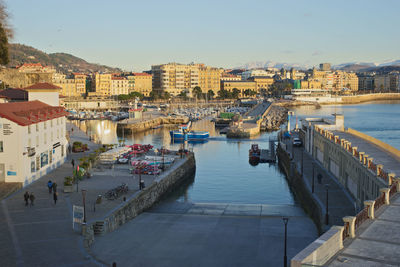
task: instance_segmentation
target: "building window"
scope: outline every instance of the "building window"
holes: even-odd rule
[[[36,136],[36,147],[39,147],[39,136]]]
[[[0,141],[0,152],[3,152],[3,141]]]
[[[47,121],[45,121],[44,124],[44,129],[47,129]]]
[[[50,120],[50,126],[53,127],[53,120]]]
[[[31,127],[32,126],[28,125],[28,134],[32,133],[31,132]]]
[[[39,126],[37,122],[36,127],[36,132],[40,131],[39,130]]]

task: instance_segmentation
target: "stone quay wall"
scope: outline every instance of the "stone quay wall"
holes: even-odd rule
[[[324,168],[334,175],[338,180],[357,201],[358,207],[363,207],[364,200],[373,199],[377,198],[380,194],[379,188],[384,188],[388,186],[387,182],[377,176],[377,173],[371,170],[368,166],[368,162],[366,159],[366,164],[360,162],[360,158],[354,155],[355,151],[349,152],[346,148],[345,150],[346,144],[340,144],[336,143],[335,139],[328,138],[324,135],[314,130],[314,141],[313,154],[318,161],[324,166]],[[349,131],[350,133],[354,134],[354,131]],[[359,150],[357,153],[361,153]]]
[[[322,233],[323,220],[322,215],[323,213],[322,208],[314,198],[311,192],[307,188],[304,182],[300,173],[296,168],[296,164],[290,160],[289,155],[279,144],[277,149],[278,163],[279,165],[286,175],[291,190],[299,201],[301,205],[306,212],[311,218],[314,222],[320,234]]]
[[[376,93],[374,94],[357,95],[351,96],[342,96],[342,101],[339,103],[344,104],[353,104],[371,101],[384,100],[399,100],[400,98],[400,93]]]
[[[141,191],[138,192],[132,196],[119,206],[113,210],[101,220],[97,220],[94,222],[90,223],[82,228],[82,234],[84,238],[84,246],[89,247],[94,241],[95,234],[101,235],[113,231],[134,218],[144,211],[152,207],[155,203],[159,201],[163,195],[173,190],[187,178],[191,177],[195,172],[195,157],[193,153],[189,153],[186,157],[184,161],[178,162],[178,166],[173,166],[169,169],[163,175],[159,177],[150,185]]]
[[[190,120],[186,117],[157,117],[159,118],[147,119],[142,121],[132,122],[133,123],[126,122],[119,122],[117,126],[117,132],[120,133],[123,131],[128,134],[133,133],[144,131],[160,125],[169,124],[179,124],[186,123]]]

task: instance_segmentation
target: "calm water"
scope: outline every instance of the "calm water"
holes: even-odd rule
[[[196,174],[193,181],[181,187],[174,196],[179,201],[202,202],[272,204],[294,204],[295,200],[287,185],[285,178],[276,165],[270,165],[266,163],[255,166],[251,166],[248,161],[248,151],[252,143],[257,143],[262,148],[268,148],[269,137],[275,137],[277,133],[264,133],[253,140],[231,140],[215,131],[213,124],[207,120],[194,123],[194,129],[201,130],[206,130],[210,132],[210,140],[203,144],[188,145],[194,150],[196,158]],[[308,107],[301,107],[294,110],[299,119],[306,117],[330,117],[333,112],[345,114],[345,125],[372,136],[400,149],[400,101],[396,102],[377,102],[357,105],[337,106],[324,106],[319,109]],[[149,143],[159,147],[163,146],[167,148],[178,149],[181,144],[171,144],[168,128],[152,130],[124,137],[127,144],[140,143],[145,144]],[[80,123],[80,128],[89,133],[96,133],[104,143],[117,143],[116,124],[110,121],[89,121]],[[296,123],[294,118],[292,124]]]
[[[400,150],[400,101],[380,101],[378,102],[372,102],[354,105],[337,105],[323,106],[319,109],[315,109],[314,107],[302,107],[294,109],[293,110],[299,119],[306,117],[328,117],[332,118],[331,114],[336,113],[344,114],[345,127],[349,127],[378,139]],[[295,123],[295,117],[291,122],[293,126]]]

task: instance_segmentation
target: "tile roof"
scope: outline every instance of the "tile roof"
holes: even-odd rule
[[[37,100],[34,101],[18,102],[0,104],[0,117],[5,118],[18,124],[18,125],[25,126],[45,121],[56,118],[67,116],[69,113],[65,111],[63,107],[54,107]]]
[[[63,88],[54,85],[50,83],[46,83],[47,82],[43,83],[37,83],[33,85],[23,88],[22,89],[30,90],[32,89],[36,90],[34,89],[61,89]]]
[[[135,76],[152,76],[150,74],[146,73],[131,73]]]
[[[24,64],[17,67],[17,68],[24,67],[34,67],[32,66],[39,67],[44,67],[39,63],[24,63]]]
[[[28,92],[22,89],[16,88],[9,88],[0,91],[0,96],[2,96],[7,97],[7,98],[12,100],[27,101],[28,99]]]

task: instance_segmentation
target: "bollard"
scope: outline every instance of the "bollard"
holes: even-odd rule
[[[374,219],[374,210],[375,200],[366,200],[365,202],[364,200],[364,205],[368,207],[368,218],[373,219]]]
[[[362,164],[363,160],[363,157],[365,153],[366,152],[359,152],[359,160]]]
[[[381,171],[383,168],[383,164],[377,164],[376,167],[376,173],[377,171],[376,175],[379,176],[381,172]]]
[[[400,192],[400,178],[394,178],[394,180],[396,183],[397,188],[397,192]]]
[[[350,238],[354,238],[355,236],[355,225],[356,217],[354,216],[347,216],[343,218],[343,220],[344,222],[349,224],[349,236]]]
[[[385,194],[385,205],[389,205],[390,204],[389,197],[390,188],[382,188],[379,190],[380,192]]]
[[[388,176],[388,183],[390,187],[393,183],[396,175],[394,174],[396,173],[389,173]]]

